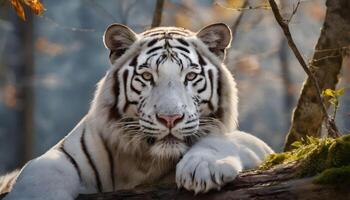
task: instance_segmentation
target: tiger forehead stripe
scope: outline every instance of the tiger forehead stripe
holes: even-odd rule
[[[142,33],[142,35],[146,36],[156,33],[172,33],[183,34],[188,36],[192,34],[192,33],[184,29],[176,28],[155,28],[157,29],[152,29],[148,31]]]
[[[176,38],[177,41],[186,46],[189,46],[189,43],[184,40],[185,39],[180,38]]]
[[[153,45],[158,41],[159,41],[160,38],[154,38],[156,39],[152,39],[147,45],[149,47]]]

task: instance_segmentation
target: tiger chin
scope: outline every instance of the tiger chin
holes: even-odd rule
[[[103,41],[110,53],[111,68],[98,84],[89,112],[73,130],[56,145],[41,156],[28,162],[21,170],[4,177],[0,187],[1,192],[10,191],[4,200],[47,200],[73,200],[80,194],[115,191],[122,189],[131,189],[154,184],[175,184],[179,187],[198,193],[220,188],[234,179],[240,171],[258,166],[267,154],[273,153],[270,147],[254,136],[237,130],[237,92],[235,80],[223,63],[226,50],[231,41],[231,31],[224,23],[208,25],[197,32],[175,27],[159,27],[137,34],[122,24],[113,24],[108,27],[103,36]]]

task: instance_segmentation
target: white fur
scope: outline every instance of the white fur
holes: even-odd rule
[[[206,192],[212,189],[219,189],[228,182],[233,180],[241,170],[258,166],[266,155],[273,152],[264,142],[249,134],[236,130],[238,117],[237,106],[238,102],[236,84],[232,76],[219,58],[209,51],[205,44],[197,38],[195,33],[185,30],[171,27],[154,29],[159,32],[176,31],[182,31],[188,35],[179,37],[190,43],[188,47],[190,60],[196,60],[196,49],[207,63],[205,70],[211,70],[213,79],[217,81],[219,74],[224,92],[220,95],[220,105],[217,93],[218,83],[213,81],[213,90],[211,94],[207,91],[203,92],[201,98],[211,98],[214,110],[221,106],[223,112],[222,119],[211,119],[207,124],[199,126],[199,121],[191,123],[198,128],[209,130],[208,135],[203,136],[193,146],[189,146],[182,142],[185,132],[181,129],[186,126],[185,122],[190,120],[190,115],[203,116],[210,114],[208,106],[201,105],[199,114],[192,98],[195,89],[182,86],[187,71],[181,72],[176,64],[167,61],[159,66],[159,73],[154,75],[155,84],[152,88],[148,87],[142,91],[142,95],[146,95],[148,99],[141,113],[148,117],[159,131],[155,132],[155,141],[150,147],[145,141],[145,135],[132,132],[125,134],[125,127],[136,125],[131,123],[127,125],[108,119],[110,108],[117,102],[117,110],[121,113],[125,100],[124,96],[118,98],[113,95],[114,74],[118,71],[118,78],[122,80],[122,73],[117,70],[131,71],[129,64],[134,55],[140,55],[138,62],[143,62],[148,56],[145,52],[145,44],[151,40],[142,34],[128,37],[137,39],[132,45],[120,58],[112,61],[112,67],[98,84],[94,99],[87,115],[62,141],[43,155],[27,163],[21,171],[12,190],[5,200],[42,200],[46,199],[61,200],[73,200],[81,193],[98,193],[96,178],[94,170],[98,172],[103,193],[123,189],[131,189],[137,186],[176,182],[178,186],[196,192]],[[155,119],[157,112],[171,113],[184,112],[184,120],[176,125],[171,132]],[[135,105],[131,105],[122,115],[137,118]],[[63,148],[77,163],[81,176],[80,180],[77,170],[60,148]],[[161,139],[171,134],[180,140],[167,142]],[[128,100],[138,100],[138,96],[127,90]],[[118,31],[110,36],[107,42],[114,39],[120,40],[125,36],[114,36]],[[88,159],[82,147],[82,140],[85,141],[86,149],[92,160]],[[116,25],[124,34],[134,34],[123,27]],[[108,148],[111,152],[114,168],[109,163]],[[176,179],[164,177],[168,174],[176,176]],[[175,46],[180,44],[172,39],[171,44]],[[120,93],[125,93],[123,84]],[[112,47],[110,42],[106,47]],[[132,81],[128,76],[128,83]],[[95,170],[90,163],[94,163]],[[141,86],[135,83],[135,87]],[[189,61],[184,59],[184,63]],[[173,53],[170,49],[169,54]]]
[[[211,189],[220,189],[225,184],[233,180],[242,169],[247,169],[255,167],[261,163],[267,154],[273,153],[270,147],[260,140],[249,134],[239,131],[235,131],[224,135],[220,134],[207,137],[200,141],[189,150],[177,165],[176,170],[176,182],[179,187],[183,187],[188,190],[192,190],[196,193],[209,191]]]
[[[49,199],[54,200],[74,200],[77,195],[80,186],[77,175],[73,167],[69,164],[67,160],[62,157],[61,152],[54,150],[52,150],[38,158],[31,161],[25,165],[17,179],[17,183],[15,185],[13,189],[5,198],[5,200],[9,199],[18,200],[26,200],[30,199],[41,200],[45,200]]]

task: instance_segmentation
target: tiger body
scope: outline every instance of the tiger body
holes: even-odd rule
[[[174,27],[161,27],[137,34],[123,25],[114,24],[107,29],[104,36],[105,45],[110,51],[111,68],[99,83],[89,112],[67,136],[43,155],[27,163],[19,173],[16,181],[12,180],[11,187],[6,188],[11,191],[4,200],[34,199],[39,200],[49,199],[60,200],[65,199],[72,200],[82,193],[107,192],[159,184],[174,184],[196,192],[206,192],[212,189],[219,189],[226,183],[233,180],[241,170],[258,166],[266,155],[273,152],[268,145],[254,136],[237,130],[237,91],[234,79],[223,63],[224,54],[231,40],[231,32],[225,24],[215,24],[204,28],[197,33]]]

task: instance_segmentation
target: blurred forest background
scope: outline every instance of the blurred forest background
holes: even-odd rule
[[[18,167],[29,159],[42,154],[67,134],[87,112],[97,82],[109,68],[108,52],[104,47],[102,40],[103,32],[108,25],[115,22],[125,24],[132,28],[138,33],[150,27],[157,0],[78,0],[42,1],[47,10],[42,17],[33,16],[28,12],[26,22],[21,20],[6,0],[0,0],[0,174]],[[305,75],[288,46],[266,2],[262,0],[249,0],[245,6],[243,0],[166,0],[164,6],[161,26],[179,26],[196,31],[206,25],[216,22],[224,22],[233,28],[234,37],[226,61],[229,68],[238,82],[239,92],[240,129],[252,133],[265,141],[277,151],[282,150],[285,136],[289,129],[292,110],[295,106]],[[292,15],[290,26],[294,38],[305,59],[311,58],[325,15],[324,0],[301,0],[297,12],[293,16],[293,10],[297,4],[298,0],[280,0],[280,8],[286,20]],[[336,122],[342,133],[350,133],[350,96],[348,91],[342,96]],[[344,63],[339,87],[350,86],[350,63]],[[249,9],[239,9],[242,7],[249,7]]]

